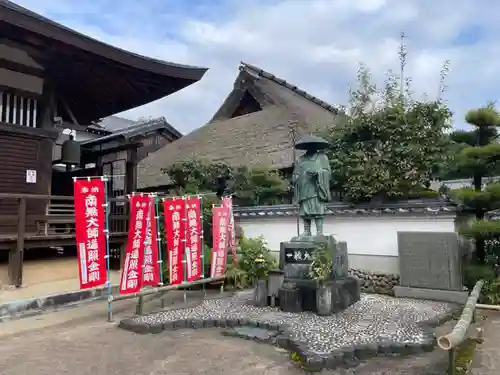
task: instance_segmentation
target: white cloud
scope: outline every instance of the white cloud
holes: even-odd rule
[[[82,32],[125,49],[170,61],[209,67],[209,71],[202,81],[182,91],[161,100],[125,113],[129,117],[165,115],[174,126],[185,132],[204,124],[217,109],[231,89],[240,60],[258,66],[334,104],[346,104],[348,85],[354,82],[359,62],[364,62],[370,67],[376,80],[381,83],[388,69],[399,70],[397,51],[399,32],[404,31],[408,37],[408,54],[407,73],[413,77],[414,90],[434,96],[437,92],[440,68],[445,60],[451,60],[451,70],[447,79],[448,91],[445,97],[456,114],[455,125],[462,125],[464,112],[470,108],[498,98],[496,79],[500,73],[500,67],[496,62],[500,56],[500,27],[494,18],[499,13],[500,5],[487,0],[436,1],[424,0],[254,0],[241,1],[229,0],[219,4],[216,0],[196,6],[193,1],[190,9],[184,10],[178,7],[189,2],[172,0],[122,0],[119,7],[106,0],[88,0],[77,4],[70,0],[18,0],[19,3]],[[477,43],[469,45],[457,45],[457,38],[470,27],[479,25],[482,29],[482,37]]]

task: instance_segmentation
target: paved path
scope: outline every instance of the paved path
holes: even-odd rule
[[[63,278],[59,280],[27,284],[21,288],[16,288],[0,282],[0,304],[17,300],[21,300],[54,294],[68,292],[77,291],[80,287],[78,278]],[[111,271],[111,278],[112,284],[118,284],[120,279],[120,275],[118,271]],[[59,268],[53,267],[55,273],[59,272]],[[42,265],[41,270],[46,270]],[[42,273],[39,269],[38,273]]]
[[[472,362],[470,374],[473,375],[498,375],[500,372],[500,312],[482,311],[482,314],[488,318],[482,323],[484,342],[476,347]]]
[[[243,375],[299,375],[304,373],[291,363],[286,352],[270,346],[240,339],[221,336],[218,330],[184,330],[153,335],[137,335],[117,328],[115,324],[106,322],[106,305],[101,302],[89,304],[78,308],[60,311],[36,317],[12,321],[0,324],[0,366],[2,375],[61,375],[65,374],[78,375],[213,375],[235,373]],[[443,375],[446,368],[446,353],[437,350],[417,357],[405,358],[379,358],[361,365],[354,370],[323,371],[324,375]],[[121,301],[114,306],[116,320],[131,315],[134,310],[135,302]]]

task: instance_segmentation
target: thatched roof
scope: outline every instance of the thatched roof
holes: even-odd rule
[[[264,166],[276,169],[284,169],[292,166],[293,160],[291,129],[294,128],[297,135],[315,133],[334,122],[338,113],[336,108],[281,79],[252,65],[241,63],[238,76],[235,81],[233,90],[209,123],[153,153],[139,163],[138,170],[138,188],[141,189],[168,185],[170,179],[161,171],[176,163],[189,160],[204,160],[208,162],[221,162],[234,166]]]

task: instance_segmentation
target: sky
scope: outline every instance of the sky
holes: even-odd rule
[[[412,78],[412,90],[417,94],[433,98],[438,97],[440,70],[444,62],[450,60],[450,69],[445,81],[447,88],[444,97],[454,114],[453,123],[456,128],[466,128],[463,119],[466,111],[498,99],[500,92],[497,81],[500,76],[500,24],[497,19],[500,9],[500,2],[488,0],[239,0],[88,0],[77,2],[73,0],[14,0],[19,4],[73,29],[110,44],[144,55],[172,62],[210,68],[201,81],[165,98],[119,115],[132,119],[165,116],[169,122],[183,133],[187,133],[205,124],[217,110],[231,90],[241,61],[255,65],[334,105],[347,105],[349,87],[356,83],[356,74],[361,62],[371,69],[375,83],[382,84],[389,69],[399,72],[398,45],[401,31],[405,33],[408,53],[405,75]]]

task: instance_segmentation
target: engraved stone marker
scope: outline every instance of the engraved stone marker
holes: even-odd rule
[[[455,290],[462,290],[461,254],[457,234],[452,232],[398,232],[398,247],[399,253],[401,285],[410,287],[436,289]]]

